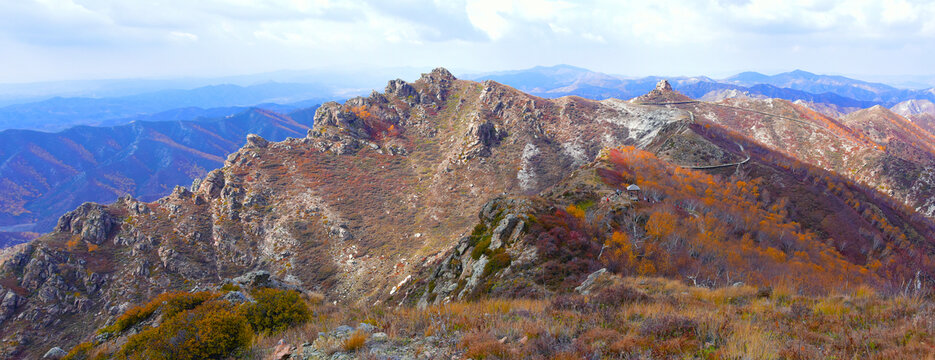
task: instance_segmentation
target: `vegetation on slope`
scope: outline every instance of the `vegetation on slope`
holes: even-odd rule
[[[257,338],[249,355],[258,358],[267,356],[281,339],[287,344],[317,350],[319,334],[345,324],[369,323],[388,335],[388,342],[382,344],[372,338],[366,342],[362,352],[347,351],[364,359],[367,349],[404,348],[415,344],[437,356],[480,359],[583,359],[675,358],[716,359],[804,359],[837,358],[898,359],[921,358],[935,354],[933,308],[929,300],[908,296],[884,297],[865,287],[856,288],[850,293],[815,296],[797,295],[790,287],[760,288],[748,286],[731,286],[715,289],[702,288],[663,278],[603,276],[588,295],[573,294],[546,299],[493,299],[432,305],[425,308],[382,306],[366,307],[323,305],[316,308],[317,318],[275,336]],[[344,350],[331,348],[332,353]]]
[[[273,333],[252,334],[246,319],[259,313],[244,314],[245,305],[236,306],[224,300],[213,300],[179,313],[155,327],[144,327],[140,333],[130,336],[124,347],[114,350],[111,343],[85,343],[72,349],[69,359],[112,358],[267,358],[280,349],[294,347],[296,352],[364,357],[370,349],[384,350],[390,348],[448,357],[483,359],[612,359],[637,358],[754,359],[816,359],[821,358],[916,359],[935,355],[935,304],[924,298],[910,295],[884,296],[865,286],[855,287],[849,292],[821,296],[799,295],[792,287],[756,287],[741,285],[709,289],[659,277],[623,277],[603,273],[586,290],[587,294],[573,293],[545,299],[489,299],[433,305],[423,308],[390,305],[360,306],[298,301],[310,305],[316,316]],[[327,331],[358,322],[379,330],[384,339],[361,331],[349,332],[334,341]],[[189,333],[198,335],[180,342],[172,337]],[[170,340],[182,345],[168,346]]]
[[[249,300],[235,288],[225,286],[221,291],[233,292],[233,297],[221,297],[222,293],[209,291],[196,293],[174,292],[161,294],[142,306],[132,308],[117,318],[114,323],[99,330],[93,341],[80,344],[71,350],[65,359],[216,359],[242,356],[257,334],[274,334],[291,327],[302,324],[310,319],[310,304],[318,304],[295,291],[261,288],[254,289],[250,294],[253,300]],[[244,302],[228,300],[242,298]]]

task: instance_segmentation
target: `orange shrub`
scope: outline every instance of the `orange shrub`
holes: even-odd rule
[[[343,346],[344,351],[349,352],[356,351],[360,349],[364,346],[368,336],[367,334],[361,331],[357,331],[352,334],[344,341]]]

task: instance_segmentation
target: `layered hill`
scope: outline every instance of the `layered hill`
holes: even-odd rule
[[[815,94],[832,93],[848,98],[865,101],[891,101],[892,97],[896,96],[901,90],[888,85],[857,80],[842,76],[820,75],[801,70],[769,75],[753,72],[744,72],[724,79],[725,82],[744,86],[751,86],[759,84],[765,84],[778,87],[804,91]]]
[[[109,97],[56,97],[40,101],[0,107],[0,129],[24,129],[46,131],[61,131],[74,126],[89,125],[122,125],[146,116],[165,116],[164,112],[183,109],[200,116],[216,112],[221,108],[258,106],[265,103],[288,104],[314,99],[314,104],[334,98],[333,91],[320,85],[277,83],[271,83],[250,86],[222,85],[207,86],[189,90],[165,90],[125,96]]]
[[[668,78],[674,89],[691,98],[707,101],[717,101],[729,98],[776,98],[802,103],[815,110],[835,118],[851,112],[876,105],[893,106],[897,103],[914,99],[935,100],[932,90],[913,90],[899,89],[883,84],[862,81],[839,76],[820,75],[799,70],[769,76],[753,72],[742,73],[725,79],[713,79],[705,76]],[[529,69],[473,75],[469,77],[477,80],[492,79],[536,95],[547,97],[578,96],[599,100],[613,97],[624,99],[636,97],[651,91],[662,78],[654,76],[639,78],[633,78],[606,74],[566,65],[558,65],[550,67],[537,67]]]
[[[726,127],[765,145],[771,150],[823,169],[845,176],[855,182],[865,184],[893,197],[928,217],[935,216],[935,183],[931,134],[901,117],[881,107],[860,111],[839,120],[833,119],[801,105],[778,99],[734,98],[714,103],[690,102],[671,105],[691,112],[696,118]]]
[[[320,106],[306,136],[274,143],[251,135],[245,147],[230,155],[222,168],[210,172],[189,188],[177,187],[171,195],[149,203],[125,197],[110,205],[84,204],[60,218],[52,232],[8,255],[0,270],[0,334],[7,356],[28,357],[53,346],[69,347],[94,338],[87,330],[104,325],[128,308],[169,290],[214,289],[230,279],[265,271],[281,286],[323,292],[329,301],[362,304],[426,303],[483,296],[540,296],[569,291],[600,266],[622,274],[659,274],[716,286],[741,281],[764,285],[786,280],[803,292],[823,292],[857,283],[890,292],[911,280],[930,288],[935,225],[883,195],[807,163],[828,161],[841,146],[874,146],[873,141],[837,123],[843,134],[785,129],[814,141],[799,148],[779,151],[768,140],[729,131],[730,124],[773,123],[754,112],[692,101],[663,84],[635,102],[576,98],[542,99],[492,81],[480,83],[455,79],[446,69],[436,69],[414,82],[390,81],[383,93]],[[818,126],[810,113],[787,102],[761,102],[797,121]],[[637,194],[626,193],[632,183],[643,189]]]
[[[920,127],[926,130],[930,133],[935,134],[935,104],[927,100],[908,100],[892,107],[891,110],[896,113],[908,119]]]
[[[192,180],[223,164],[224,157],[240,148],[247,133],[257,133],[275,140],[304,136],[312,122],[310,110],[294,113],[295,118],[266,110],[252,109],[232,116],[213,120],[187,121],[137,122],[129,125],[110,127],[76,127],[56,134],[25,130],[7,130],[0,133],[0,227],[8,232],[46,232],[51,230],[59,216],[85,202],[109,203],[124,195],[130,195],[147,202],[167,195],[174,186],[190,184]]]

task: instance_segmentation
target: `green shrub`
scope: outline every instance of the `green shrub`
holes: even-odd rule
[[[485,266],[483,274],[484,276],[491,275],[509,266],[511,262],[511,257],[505,252],[503,248],[495,250],[491,256],[489,261]]]
[[[226,283],[221,286],[220,290],[225,293],[233,291],[239,291],[241,290],[240,286],[234,284],[228,283]]]
[[[482,221],[475,226],[470,236],[470,240],[469,244],[472,246],[476,245],[487,231],[486,223]]]
[[[136,359],[178,359],[183,360],[228,358],[246,348],[251,342],[253,334],[246,318],[229,303],[225,301],[207,302],[191,310],[183,311],[155,328],[151,328],[130,337],[118,354],[117,358]]]
[[[482,238],[476,245],[471,254],[472,258],[476,260],[487,251],[491,243],[491,236],[488,235]]]
[[[175,296],[168,297],[162,304],[163,308],[163,313],[164,319],[168,319],[183,311],[193,309],[210,300],[217,298],[218,294],[211,292],[198,292],[196,293],[179,293]]]
[[[298,292],[265,288],[253,290],[252,295],[257,302],[242,305],[241,311],[256,332],[276,332],[284,330],[292,326],[303,323],[310,319],[311,313],[308,306]]]

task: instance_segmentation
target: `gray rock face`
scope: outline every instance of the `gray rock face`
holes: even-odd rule
[[[286,290],[295,290],[300,291],[303,289],[299,286],[285,283],[274,277],[266,270],[254,270],[235,278],[231,279],[232,283],[248,288],[255,288],[264,287],[281,289]]]
[[[655,88],[655,90],[661,91],[665,92],[673,90],[670,84],[667,80],[663,79],[658,82]]]
[[[443,68],[436,68],[429,73],[423,74],[418,81],[425,85],[425,89],[420,99],[422,104],[430,104],[439,101],[444,101],[451,85],[456,79],[449,71]]]
[[[320,106],[316,111],[314,118],[314,125],[313,130],[317,130],[325,126],[337,127],[346,130],[346,134],[356,139],[364,138],[368,138],[369,135],[363,125],[363,119],[360,119],[355,113],[345,110],[340,104],[333,102],[328,102]],[[353,99],[348,101],[349,104]],[[359,97],[357,101],[361,101]]]
[[[418,101],[419,97],[417,90],[408,83],[400,79],[390,80],[385,89],[386,95],[393,95],[399,98],[408,100],[413,99]]]
[[[367,333],[371,333],[376,330],[376,327],[372,325],[365,323],[361,323],[357,326],[357,330],[362,331]]]
[[[60,359],[66,356],[67,354],[64,350],[58,347],[53,347],[47,351],[43,357],[43,359]]]
[[[248,134],[246,138],[246,143],[247,147],[260,148],[266,148],[269,144],[269,142],[260,136],[256,134]]]
[[[340,325],[342,326],[338,326],[334,331],[339,334],[346,334],[350,333],[354,331],[354,329],[349,326],[345,325]]]
[[[107,213],[104,206],[94,203],[84,203],[76,209],[63,215],[58,221],[55,231],[62,232],[70,232],[81,237],[82,239],[97,245],[102,244],[118,223],[117,219]]]
[[[504,239],[510,239],[514,229],[519,221],[519,218],[513,214],[509,214],[502,219],[498,225],[493,231],[490,247],[491,250],[495,250],[501,247]]]
[[[251,301],[245,294],[239,291],[231,291],[224,295],[222,298],[233,304],[239,304]]]
[[[251,287],[270,287],[271,281],[271,277],[269,272],[264,270],[258,270],[249,272],[241,276],[231,279],[235,283]]]
[[[372,333],[371,339],[372,341],[377,342],[383,342],[387,340],[388,339],[388,335],[386,333],[382,332],[378,332],[373,334]]]
[[[486,255],[481,255],[479,259],[475,261],[471,268],[471,273],[470,277],[466,283],[465,287],[458,296],[459,298],[463,298],[463,296],[470,293],[478,284],[482,275],[484,269],[486,265],[489,260]]]
[[[220,194],[225,185],[225,181],[223,172],[219,170],[215,170],[208,173],[203,181],[200,182],[199,192],[205,194],[212,199],[217,198]]]
[[[607,268],[602,268],[589,275],[579,286],[574,289],[577,292],[583,295],[587,295],[590,291],[595,281],[603,274],[607,272]]]
[[[6,295],[2,299],[0,302],[0,323],[9,318],[14,314],[18,306],[24,302],[24,299],[12,291],[7,291]]]
[[[510,266],[495,273],[485,275],[492,276],[513,271],[514,264],[521,267],[533,263],[537,256],[536,247],[522,245],[522,238],[527,226],[523,219],[533,212],[534,203],[526,199],[509,198],[499,197],[484,204],[478,214],[479,220],[492,228],[489,250],[505,249],[512,260]],[[462,299],[473,291],[483,280],[485,268],[490,259],[486,255],[482,255],[475,261],[472,256],[472,237],[463,237],[442,259],[427,280],[435,285],[432,289],[422,292],[417,303],[418,307],[424,307],[431,303],[443,303],[456,299]]]
[[[477,137],[476,144],[480,145],[477,151],[477,155],[483,157],[489,157],[492,153],[491,148],[498,146],[506,134],[502,131],[498,130],[492,122],[489,121],[478,125],[475,131]]]

